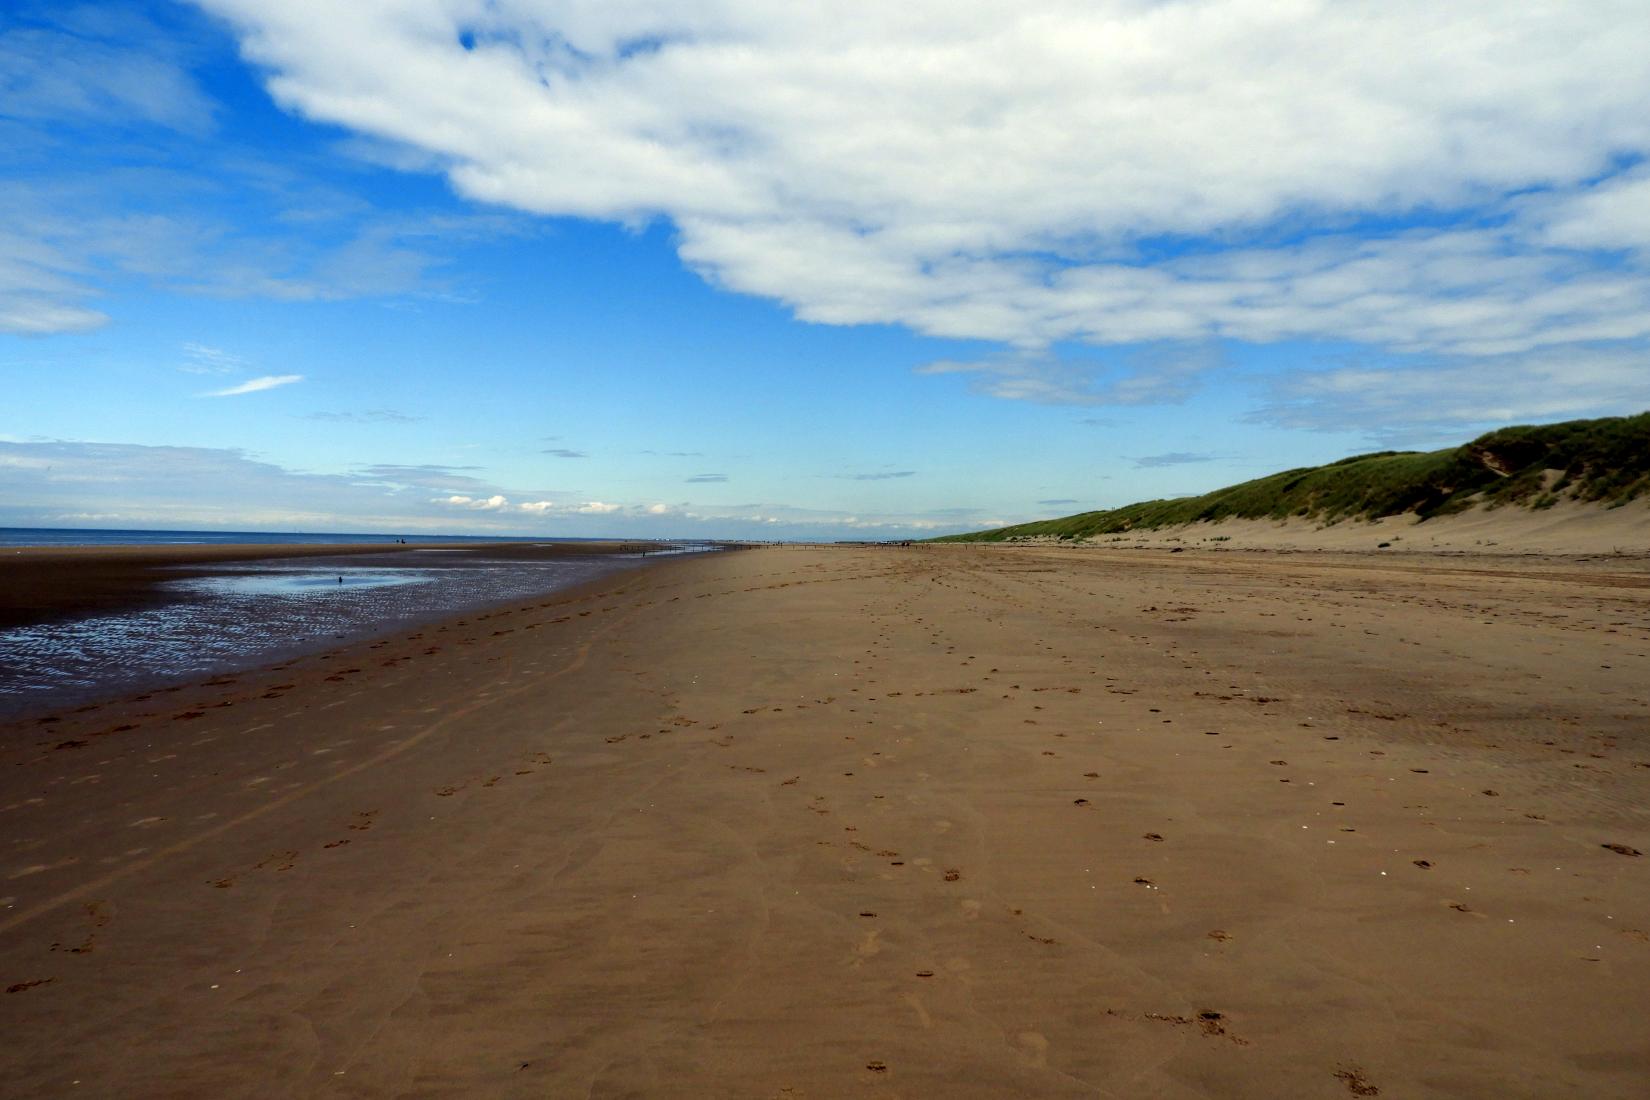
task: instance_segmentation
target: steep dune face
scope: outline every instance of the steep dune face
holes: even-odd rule
[[[1382,452],[1352,457],[1322,466],[1289,470],[1194,497],[1143,502],[1118,508],[951,537],[953,541],[1009,541],[1040,538],[1090,540],[1240,520],[1284,523],[1312,530],[1349,521],[1374,521],[1400,517],[1410,523],[1474,511],[1546,512],[1570,503],[1643,511],[1650,498],[1650,412],[1633,416],[1499,429],[1462,446],[1431,452]],[[1590,511],[1565,509],[1544,520],[1506,524],[1509,538],[1522,529],[1548,530],[1555,519],[1578,520],[1591,515]],[[1616,523],[1624,537],[1636,525],[1625,519]]]

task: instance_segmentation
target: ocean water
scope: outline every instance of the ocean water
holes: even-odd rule
[[[127,693],[255,667],[483,606],[523,601],[643,563],[637,552],[526,561],[489,557],[485,551],[449,552],[415,549],[400,552],[192,565],[185,576],[160,584],[163,603],[0,631],[0,718],[21,717]],[[677,553],[708,549],[703,544],[677,547]]]
[[[305,533],[92,529],[0,528],[0,547],[133,545],[150,546],[190,545],[393,544],[402,541],[412,544],[435,542],[526,542],[530,543],[607,541],[588,539],[556,539],[525,537],[326,533]]]

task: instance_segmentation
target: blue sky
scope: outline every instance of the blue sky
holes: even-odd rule
[[[1641,3],[1571,2],[1507,20],[1501,4],[1180,2],[812,5],[366,0],[354,5],[205,0],[198,4],[8,4],[0,24],[0,525],[819,538],[918,536],[1186,493],[1366,449],[1447,445],[1498,424],[1628,413],[1650,407],[1650,14]]]

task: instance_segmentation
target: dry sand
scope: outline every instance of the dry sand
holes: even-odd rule
[[[668,562],[518,609],[469,617],[261,672],[3,730],[0,779],[0,1093],[21,1096],[684,1096],[1643,1097],[1650,1074],[1650,857],[1650,753],[1650,574],[1643,562],[942,548],[766,549]]]

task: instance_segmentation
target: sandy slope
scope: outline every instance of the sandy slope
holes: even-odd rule
[[[1104,547],[1135,546],[1219,546],[1231,549],[1376,550],[1385,542],[1391,551],[1462,552],[1495,554],[1573,554],[1650,555],[1650,501],[1640,500],[1616,507],[1567,501],[1540,511],[1511,506],[1489,509],[1479,507],[1464,512],[1422,520],[1412,513],[1385,517],[1373,521],[1352,519],[1326,524],[1318,520],[1293,519],[1282,521],[1238,519],[1190,524],[1152,531],[1095,537],[1091,543]]]
[[[759,550],[673,562],[519,610],[471,618],[232,682],[202,685],[4,732],[0,796],[0,1072],[6,1094],[114,1096],[1350,1096],[1641,1096],[1650,1072],[1650,858],[1617,851],[1650,850],[1650,579],[1641,563],[944,548]]]

